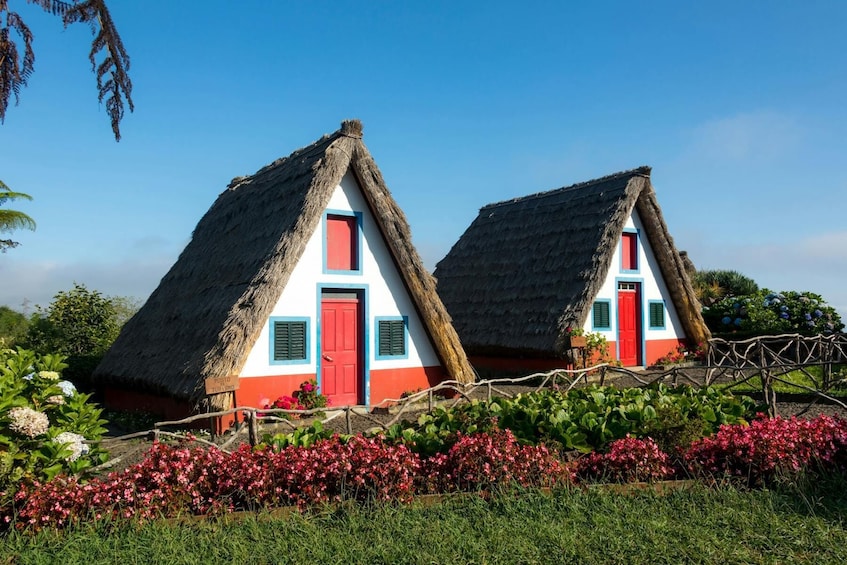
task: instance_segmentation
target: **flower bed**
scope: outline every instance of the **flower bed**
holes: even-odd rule
[[[522,445],[510,431],[497,428],[472,434],[459,434],[449,450],[427,457],[383,437],[341,436],[320,439],[308,446],[289,445],[277,451],[268,446],[253,450],[244,445],[230,455],[216,449],[155,443],[144,461],[123,471],[85,483],[76,478],[61,476],[48,482],[33,482],[23,486],[0,511],[0,524],[24,528],[62,527],[85,520],[148,519],[188,515],[212,515],[236,511],[285,506],[305,507],[347,500],[407,501],[417,494],[478,491],[513,486],[530,488],[555,487],[572,483],[661,481],[678,475],[683,470],[710,480],[739,477],[751,484],[763,484],[777,476],[791,478],[800,473],[847,472],[847,420],[823,416],[810,420],[773,418],[756,420],[751,424],[723,425],[714,436],[698,440],[681,453],[679,465],[674,466],[653,440],[628,437],[612,442],[607,449],[566,463],[544,446]]]

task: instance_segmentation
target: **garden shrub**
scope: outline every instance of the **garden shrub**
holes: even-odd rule
[[[831,334],[842,330],[844,326],[837,311],[826,303],[820,295],[814,293],[789,291],[778,293],[763,289],[758,292],[744,296],[727,297],[708,307],[703,307],[703,317],[712,333],[717,336],[735,339],[760,335],[774,335],[790,333],[805,335]]]
[[[688,469],[697,476],[705,474],[717,478],[728,476],[744,478],[751,485],[766,484],[776,476],[791,477],[803,472],[847,472],[847,420],[822,415],[813,419],[785,418],[760,418],[753,421],[749,426],[735,425],[722,426],[714,436],[704,438],[691,445],[684,456]]]
[[[611,482],[622,483],[664,480],[672,476],[674,471],[669,462],[669,458],[651,438],[640,439],[628,436],[611,443],[607,452],[593,452],[577,460],[574,465],[575,474],[579,480],[593,482]]]
[[[20,349],[0,351],[0,491],[8,491],[21,481],[50,479],[61,473],[82,474],[105,460],[106,454],[97,444],[106,430],[103,426],[106,422],[100,418],[101,410],[89,401],[89,395],[78,392],[72,383],[61,379],[60,373],[66,366],[63,357],[58,355],[36,355],[33,351]]]
[[[569,482],[571,478],[569,469],[544,446],[521,445],[510,430],[495,429],[489,432],[466,435],[459,433],[456,441],[446,453],[439,453],[423,461],[423,472],[424,490],[431,492],[474,491],[496,487],[500,488],[517,485],[523,487],[549,487]]]
[[[466,434],[492,430],[495,426],[510,430],[522,443],[541,444],[555,450],[588,452],[602,448],[612,441],[631,435],[638,436],[655,435],[660,426],[659,411],[671,408],[678,411],[681,423],[696,420],[704,423],[703,434],[715,432],[721,424],[744,422],[755,414],[756,404],[752,399],[712,387],[695,388],[685,385],[674,387],[658,384],[651,387],[620,389],[614,387],[594,385],[566,392],[547,390],[519,395],[514,398],[495,398],[490,401],[474,401],[448,409],[438,408],[429,414],[421,415],[416,422],[405,421],[390,428],[385,435],[393,441],[404,442],[424,457],[446,452],[456,440],[459,432]]]

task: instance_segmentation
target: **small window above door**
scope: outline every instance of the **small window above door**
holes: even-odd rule
[[[347,213],[339,213],[327,212],[325,219],[325,243],[324,264],[326,272],[335,273],[344,273],[357,274],[361,272],[361,214],[353,212]]]
[[[639,270],[638,259],[639,254],[638,249],[638,234],[635,232],[625,232],[622,234],[621,249],[621,270],[631,272]]]

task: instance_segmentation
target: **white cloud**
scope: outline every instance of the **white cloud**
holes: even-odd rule
[[[56,292],[70,289],[75,282],[83,284],[91,290],[96,290],[106,295],[129,296],[145,300],[154,289],[175,260],[175,255],[157,255],[110,263],[37,261],[28,259],[24,256],[15,256],[15,249],[0,257],[0,305],[6,305],[18,311],[25,310],[31,312],[35,305],[48,306]]]
[[[799,146],[806,135],[806,130],[791,116],[770,111],[755,111],[709,121],[695,128],[693,132],[691,151],[700,161],[767,162],[777,160],[788,155]]]
[[[847,231],[836,231],[794,239],[786,238],[780,241],[767,243],[745,243],[742,239],[735,244],[723,244],[719,246],[711,246],[703,239],[687,246],[689,253],[698,269],[732,269],[752,278],[761,286],[779,291],[788,290],[809,291],[821,294],[826,301],[838,310],[843,319],[847,320],[847,260]]]

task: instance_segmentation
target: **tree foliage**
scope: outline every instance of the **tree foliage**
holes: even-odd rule
[[[5,349],[12,349],[24,340],[27,334],[29,326],[29,321],[24,314],[17,312],[6,306],[0,306],[0,350]]]
[[[125,104],[134,112],[134,105],[131,97],[132,85],[129,75],[130,60],[104,0],[26,0],[30,4],[36,4],[47,12],[62,18],[65,26],[78,22],[90,24],[94,37],[88,57],[96,77],[99,102],[105,102],[115,139],[119,141],[121,137],[119,125],[124,115]],[[33,46],[34,36],[20,15],[9,8],[10,0],[0,0],[0,122],[4,121],[10,99],[14,94],[15,104],[19,102],[20,92],[27,84],[35,68],[35,56]]]
[[[709,306],[721,299],[754,294],[759,290],[758,284],[752,279],[734,270],[705,270],[696,272],[692,278],[692,282],[697,295],[702,304]]]
[[[89,290],[83,285],[75,283],[73,289],[57,293],[46,311],[39,311],[34,315],[29,333],[29,346],[39,353],[51,352],[69,356],[102,355],[114,341],[120,329],[117,311],[111,299],[96,291]]]
[[[9,232],[19,229],[27,229],[34,230],[36,225],[34,220],[25,213],[19,211],[4,209],[2,207],[8,200],[22,199],[31,200],[32,198],[27,194],[13,191],[0,180],[0,233]],[[0,251],[4,251],[9,248],[16,247],[18,243],[10,239],[0,239]]]

